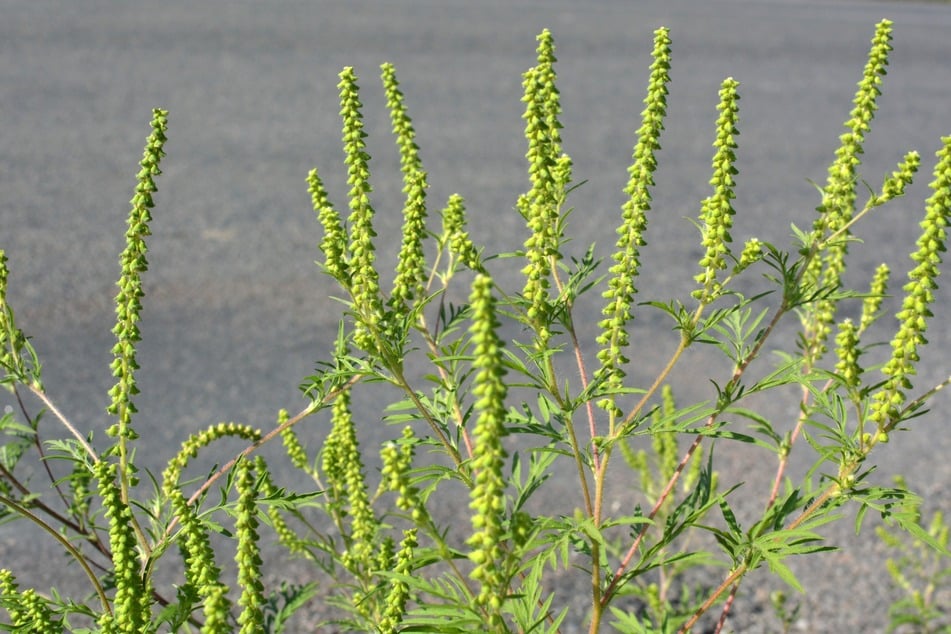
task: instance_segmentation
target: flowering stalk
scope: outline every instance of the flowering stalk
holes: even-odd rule
[[[407,196],[402,233],[402,240],[390,302],[395,311],[400,315],[404,314],[408,305],[422,298],[425,292],[426,262],[423,250],[423,239],[426,235],[426,207],[425,200],[427,184],[425,172],[418,170],[408,175],[405,189]]]
[[[325,258],[323,267],[325,271],[346,289],[350,290],[350,270],[347,251],[347,237],[339,214],[330,202],[326,191],[316,169],[312,169],[309,173],[307,179],[309,192],[311,193],[313,207],[324,230],[324,236],[320,244],[320,248]]]
[[[419,148],[415,141],[416,133],[406,109],[403,94],[400,90],[393,64],[386,63],[381,66],[382,72],[381,76],[392,124],[392,128],[400,153],[403,178],[403,191],[406,196],[402,241],[397,267],[397,273],[390,299],[391,304],[398,314],[405,312],[404,304],[420,298],[424,292],[425,264],[422,243],[426,234],[425,223],[426,213],[425,196],[428,185],[419,155]]]
[[[132,397],[139,391],[136,385],[135,372],[138,368],[136,357],[136,345],[141,338],[138,326],[141,308],[140,298],[144,295],[141,276],[148,269],[146,236],[150,235],[151,210],[154,206],[152,195],[157,189],[153,178],[161,174],[160,161],[165,156],[164,147],[168,110],[153,109],[152,131],[147,140],[137,177],[138,183],[132,200],[126,235],[126,247],[120,256],[121,274],[118,282],[119,292],[115,298],[117,320],[112,332],[118,340],[112,350],[114,359],[111,365],[112,373],[117,381],[109,393],[111,402],[106,411],[117,417],[117,422],[106,431],[108,435],[117,438],[112,450],[119,455],[118,475],[122,502],[127,506],[130,501],[129,488],[135,484],[127,443],[139,437],[132,427],[132,417],[136,410]],[[130,524],[143,548],[143,558],[148,557],[148,541],[130,512]]]
[[[362,350],[371,351],[377,349],[376,340],[384,319],[384,311],[379,284],[379,275],[375,267],[375,248],[372,240],[377,236],[372,225],[374,213],[369,197],[372,188],[369,181],[369,156],[365,150],[365,134],[356,75],[351,67],[347,67],[340,74],[339,88],[343,126],[343,143],[346,156],[345,161],[348,167],[349,203],[351,212],[349,217],[350,235],[349,249],[350,291],[354,303],[353,307],[357,322],[354,334],[354,341]]]
[[[350,410],[350,395],[347,390],[337,396],[332,409],[332,429],[324,445],[322,455],[322,469],[327,478],[328,507],[340,526],[345,515],[350,517],[350,530],[343,533],[347,546],[343,558],[344,565],[352,572],[362,574],[372,569],[372,550],[378,524],[370,504],[357,437]]]
[[[122,273],[118,282],[119,292],[116,298],[117,322],[113,330],[118,340],[112,351],[115,357],[111,367],[118,383],[110,390],[111,404],[106,410],[118,418],[117,422],[108,432],[110,436],[116,437],[123,481],[123,499],[127,500],[128,494],[126,441],[138,438],[131,426],[132,415],[136,410],[131,397],[139,392],[135,384],[136,356],[136,344],[141,338],[138,326],[141,308],[140,298],[144,295],[141,276],[148,268],[146,257],[147,248],[145,237],[150,235],[151,210],[154,206],[152,195],[157,189],[153,178],[161,174],[160,161],[165,154],[163,149],[167,127],[167,111],[154,108],[151,133],[146,144],[131,209],[126,236],[126,247],[120,258]]]
[[[700,261],[701,273],[694,278],[703,288],[693,294],[704,304],[708,304],[719,296],[722,289],[716,274],[727,267],[726,257],[730,252],[729,245],[732,241],[730,231],[735,213],[731,202],[735,197],[734,188],[735,184],[734,177],[738,172],[734,165],[736,158],[734,151],[737,146],[735,138],[740,132],[736,129],[739,97],[736,90],[740,83],[730,77],[721,82],[720,101],[717,108],[720,113],[717,123],[717,138],[713,145],[717,148],[712,162],[714,171],[710,183],[714,189],[713,194],[702,202],[701,217],[703,224],[701,245],[707,249]]]
[[[384,634],[396,634],[405,612],[410,590],[408,584],[403,580],[397,577],[392,581],[386,598],[385,607],[379,626],[379,631]],[[396,563],[393,569],[394,574],[405,576],[411,574],[413,569],[413,549],[418,545],[416,537],[417,530],[414,528],[406,530],[398,552],[396,556]]]
[[[132,510],[122,499],[121,491],[116,482],[118,466],[103,460],[94,464],[94,473],[98,481],[98,493],[109,521],[110,545],[115,582],[114,613],[103,613],[99,624],[107,634],[111,632],[134,634],[139,634],[150,621],[151,589],[148,580],[138,562],[135,532],[132,525]]]
[[[401,168],[404,178],[404,187],[408,188],[413,174],[422,170],[422,164],[419,154],[419,148],[415,141],[416,133],[406,109],[404,96],[399,87],[394,65],[390,63],[383,63],[381,67],[381,78],[385,93],[387,106],[390,112],[393,133],[396,138],[401,158]],[[403,193],[408,193],[405,188]]]
[[[262,473],[266,468],[262,458],[258,456],[253,460],[242,460],[236,465],[235,486],[238,496],[235,530],[237,543],[237,552],[235,558],[238,568],[238,584],[243,590],[238,602],[244,608],[238,618],[241,634],[256,634],[264,629],[264,616],[263,609],[265,602],[261,568],[263,563],[260,554],[256,501],[258,493],[254,472]]]
[[[519,197],[518,208],[525,219],[531,234],[524,244],[527,264],[521,272],[527,277],[522,295],[528,303],[527,315],[536,332],[538,345],[543,348],[550,336],[546,325],[550,300],[548,291],[553,264],[561,257],[560,246],[563,229],[560,209],[565,197],[565,187],[570,180],[571,162],[567,156],[561,154],[560,120],[561,107],[556,82],[554,45],[551,33],[546,29],[538,37],[538,64],[523,75],[525,111],[523,118],[526,122],[525,135],[528,141],[527,159],[529,175],[532,186],[530,191]]]
[[[640,248],[646,244],[644,237],[651,200],[650,188],[654,185],[653,175],[657,166],[655,151],[660,149],[659,137],[663,130],[666,113],[670,64],[670,41],[668,28],[660,28],[654,32],[653,60],[641,126],[637,132],[638,139],[634,149],[632,165],[628,168],[629,180],[625,189],[628,199],[622,207],[622,222],[616,231],[619,237],[616,245],[608,288],[603,295],[608,301],[602,312],[604,318],[598,325],[603,331],[596,341],[604,347],[597,353],[601,366],[595,376],[605,380],[604,389],[609,392],[622,388],[625,373],[623,366],[629,361],[623,351],[629,345],[628,322],[633,318],[631,309],[637,290],[634,285],[640,266]],[[613,397],[607,397],[598,404],[611,413],[612,422],[620,413]]]
[[[6,569],[0,569],[0,604],[7,610],[11,620],[10,625],[17,631],[31,632],[37,634],[60,634],[63,630],[63,625],[60,619],[55,619],[48,600],[38,594],[34,589],[20,590],[12,573]]]
[[[507,432],[505,426],[505,403],[507,388],[503,378],[506,373],[503,364],[502,343],[496,332],[499,325],[495,310],[495,300],[491,294],[492,282],[490,277],[480,274],[474,279],[470,301],[472,315],[471,338],[475,348],[473,366],[477,371],[472,394],[478,399],[475,406],[479,413],[474,433],[476,440],[472,465],[475,476],[475,485],[471,491],[471,500],[473,533],[467,542],[472,548],[468,556],[475,565],[470,576],[481,585],[476,602],[485,609],[488,620],[493,628],[501,626],[502,622],[500,611],[505,594],[505,576],[501,565],[504,559],[502,543],[503,533],[505,479],[502,472],[507,454],[501,442]]]
[[[442,227],[443,239],[451,254],[460,262],[472,270],[479,272],[485,272],[481,262],[480,254],[466,230],[466,220],[464,198],[458,194],[452,194],[449,198],[446,206],[442,211]]]
[[[163,471],[163,492],[169,500],[173,513],[181,525],[181,548],[185,563],[185,577],[188,584],[204,603],[205,624],[202,630],[203,634],[229,634],[232,630],[229,618],[231,603],[227,597],[228,587],[221,580],[221,570],[215,561],[215,554],[210,541],[207,528],[199,516],[197,509],[187,501],[180,487],[181,474],[192,459],[197,457],[201,449],[220,439],[236,437],[253,443],[261,438],[261,432],[248,425],[233,423],[220,423],[191,436],[183,442],[180,450]]]
[[[883,263],[878,266],[874,274],[870,287],[869,295],[863,300],[862,313],[859,328],[860,333],[866,331],[869,326],[877,319],[882,302],[887,293],[887,288],[890,271],[889,267]]]
[[[803,282],[805,288],[838,289],[848,245],[849,228],[855,211],[857,172],[866,134],[877,109],[876,101],[881,92],[879,87],[886,72],[888,54],[891,49],[891,21],[883,20],[877,25],[866,65],[854,99],[850,119],[844,124],[848,131],[840,137],[841,145],[836,151],[836,157],[828,171],[827,183],[822,192],[822,201],[817,210],[819,215],[813,226],[813,242],[817,245],[825,242],[828,236],[837,235],[838,239],[825,246],[823,257],[812,257],[806,267]],[[810,364],[814,364],[826,350],[825,344],[835,317],[835,301],[821,298],[808,312],[804,326]]]

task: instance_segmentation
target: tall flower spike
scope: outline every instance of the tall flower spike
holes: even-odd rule
[[[235,485],[238,494],[236,526],[237,552],[235,558],[238,569],[237,581],[242,590],[238,603],[244,608],[238,618],[241,634],[256,634],[264,629],[264,615],[263,608],[265,604],[264,587],[262,581],[262,560],[260,555],[257,512],[257,491],[255,471],[262,472],[266,469],[262,458],[258,455],[253,462],[243,458],[236,466]]]
[[[376,350],[375,339],[384,318],[384,311],[379,285],[379,276],[375,266],[375,248],[372,239],[376,237],[372,224],[374,212],[368,196],[372,190],[369,180],[369,156],[365,151],[365,134],[356,75],[351,67],[346,67],[340,74],[339,90],[343,125],[343,144],[348,168],[349,204],[351,212],[349,217],[350,235],[349,251],[350,255],[351,292],[357,322],[353,338],[358,347],[367,351]]]
[[[734,151],[737,146],[735,138],[739,133],[737,127],[739,95],[736,90],[740,82],[728,77],[722,83],[718,108],[720,115],[717,122],[717,138],[714,144],[716,151],[712,162],[713,174],[710,183],[714,189],[713,194],[702,202],[701,217],[703,223],[701,244],[706,250],[700,262],[701,273],[694,278],[703,288],[694,294],[703,303],[711,303],[722,291],[717,278],[717,271],[727,268],[726,257],[730,250],[728,244],[733,241],[730,233],[735,213],[731,201],[735,198],[734,189],[735,184],[734,177],[738,172],[734,165],[736,158]]]
[[[151,210],[154,206],[152,195],[157,189],[153,178],[161,174],[160,162],[165,153],[163,149],[166,137],[168,111],[159,109],[153,109],[152,131],[147,140],[137,179],[136,192],[132,200],[126,235],[126,246],[120,257],[121,275],[118,282],[119,292],[116,298],[116,325],[112,330],[118,340],[112,350],[114,357],[111,368],[117,383],[110,391],[111,403],[106,410],[117,417],[117,423],[109,429],[109,435],[117,437],[124,478],[127,458],[125,448],[126,441],[135,439],[136,435],[131,426],[132,416],[136,410],[132,398],[138,391],[135,381],[135,372],[138,368],[136,360],[136,344],[141,339],[138,327],[141,308],[140,298],[144,295],[141,276],[148,268],[146,256],[147,248],[145,238],[150,234]]]
[[[528,142],[527,158],[532,186],[531,191],[519,197],[518,208],[525,218],[531,234],[524,244],[527,264],[521,272],[527,277],[522,296],[529,304],[527,315],[535,327],[539,344],[544,345],[550,335],[544,324],[549,302],[549,289],[553,260],[560,258],[561,226],[560,208],[565,198],[565,189],[571,174],[571,163],[569,157],[561,155],[560,120],[561,107],[556,82],[554,45],[551,33],[546,29],[538,37],[538,65],[525,73],[523,83],[525,91],[522,101],[527,104],[523,118],[526,122],[525,135]]]
[[[324,236],[320,244],[320,248],[324,255],[324,270],[348,290],[350,289],[349,267],[347,255],[347,238],[340,216],[331,203],[316,169],[312,169],[308,174],[307,180],[309,193],[312,197],[312,205],[324,232]]]
[[[930,186],[934,191],[927,201],[925,218],[920,224],[923,231],[917,242],[918,249],[911,257],[917,266],[909,273],[909,282],[904,286],[905,296],[897,317],[900,323],[898,330],[891,343],[892,356],[881,371],[888,377],[883,387],[875,395],[870,418],[878,425],[880,434],[886,434],[900,422],[900,409],[906,398],[905,390],[912,388],[910,377],[916,373],[919,346],[927,343],[925,336],[927,321],[932,315],[930,307],[934,300],[933,290],[937,287],[941,255],[946,249],[946,228],[951,218],[951,136],[942,138],[943,148],[937,152],[938,162],[934,170],[935,179]],[[880,436],[883,441],[888,436]]]
[[[602,294],[608,301],[602,312],[604,319],[598,323],[603,332],[596,341],[604,347],[597,353],[601,366],[597,373],[606,377],[606,389],[615,390],[621,388],[625,374],[623,367],[628,361],[623,352],[629,343],[627,324],[633,318],[631,310],[637,290],[634,285],[640,266],[640,248],[646,244],[644,237],[651,200],[650,188],[654,185],[653,176],[657,166],[655,151],[660,150],[659,138],[663,130],[666,113],[670,63],[670,41],[668,28],[660,28],[654,32],[653,60],[641,125],[637,133],[637,141],[633,151],[632,164],[628,169],[629,180],[625,189],[628,199],[622,207],[622,222],[616,231],[619,237],[607,290]],[[617,414],[614,398],[601,401],[601,406]]]
[[[495,308],[495,301],[491,293],[492,281],[490,277],[480,274],[474,279],[470,301],[472,316],[471,337],[475,348],[473,366],[477,371],[472,394],[478,399],[474,406],[479,413],[474,433],[476,440],[472,464],[475,475],[475,485],[471,492],[472,521],[474,532],[467,542],[473,548],[468,555],[475,565],[470,576],[481,585],[477,601],[486,609],[491,624],[497,625],[502,621],[499,613],[504,592],[505,579],[500,564],[503,558],[502,548],[505,480],[502,474],[506,455],[502,442],[505,433],[505,401],[507,390],[504,380],[502,343],[497,334],[498,324]]]
[[[854,106],[845,125],[847,131],[840,138],[841,145],[837,150],[835,159],[829,168],[827,182],[822,193],[822,201],[817,210],[819,215],[813,226],[813,241],[818,243],[846,227],[854,215],[859,166],[865,138],[877,107],[876,102],[880,93],[881,77],[885,75],[891,37],[891,21],[883,20],[877,25],[865,69],[853,102]],[[847,230],[840,239],[829,245],[822,258],[814,258],[808,264],[803,280],[805,286],[819,286],[832,289],[838,287],[847,251]],[[819,300],[814,307],[806,335],[813,343],[813,354],[819,357],[825,350],[825,342],[830,334],[835,316],[835,303],[831,300]]]

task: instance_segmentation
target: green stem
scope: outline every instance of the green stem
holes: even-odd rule
[[[104,611],[110,614],[112,613],[109,601],[95,574],[84,557],[65,537],[27,509],[8,497],[0,495],[0,503],[4,504],[25,518],[33,522],[59,542],[73,557],[83,569],[93,586],[100,600]]]

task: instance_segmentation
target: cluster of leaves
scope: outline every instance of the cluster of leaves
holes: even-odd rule
[[[949,528],[941,511],[935,511],[928,522],[921,527],[942,549],[938,550],[920,538],[910,538],[902,532],[888,528],[888,518],[885,525],[876,527],[876,533],[895,555],[886,561],[886,568],[894,583],[904,596],[891,605],[889,610],[890,622],[888,631],[908,631],[925,634],[951,634],[951,611],[941,596],[951,591],[951,561],[948,554],[949,538]],[[912,499],[906,502],[909,506],[909,511],[920,519],[920,500]],[[896,476],[896,484],[905,489],[906,485],[902,476]]]
[[[591,633],[610,625],[628,632],[688,632],[706,617],[722,629],[744,577],[764,565],[794,589],[803,590],[786,560],[829,550],[820,531],[846,503],[858,506],[858,529],[869,509],[880,513],[927,546],[946,553],[947,535],[919,525],[916,497],[905,488],[872,485],[868,456],[921,411],[942,384],[915,392],[913,379],[923,346],[951,209],[951,137],[944,137],[888,360],[879,367],[862,367],[863,337],[879,315],[890,272],[881,266],[862,292],[843,284],[852,227],[903,192],[920,165],[911,151],[863,205],[857,205],[858,168],[890,48],[890,22],[880,24],[811,229],[793,228],[796,240],[789,251],[753,237],[737,250],[732,243],[739,126],[739,82],[723,80],[713,138],[711,193],[701,204],[697,223],[703,252],[690,298],[640,298],[637,286],[666,111],[671,53],[668,29],[656,30],[648,89],[618,223],[616,247],[604,271],[592,247],[581,260],[564,258],[573,162],[562,149],[554,40],[547,30],[538,36],[537,65],[523,75],[529,190],[516,201],[529,235],[516,253],[487,254],[467,232],[464,198],[454,193],[440,212],[441,228],[429,224],[426,174],[393,66],[382,66],[382,80],[400,154],[405,198],[399,260],[390,287],[376,265],[375,215],[358,82],[352,67],[340,73],[340,101],[349,189],[347,215],[335,208],[316,169],[306,179],[323,235],[321,268],[339,284],[346,313],[329,360],[301,385],[308,404],[294,416],[281,410],[272,429],[222,422],[188,438],[150,491],[140,482],[134,462],[136,345],[149,222],[168,114],[157,109],[132,205],[119,285],[109,447],[99,453],[55,406],[42,385],[39,361],[6,302],[7,261],[0,251],[0,364],[23,417],[6,414],[1,425],[7,437],[0,459],[0,500],[7,520],[30,520],[44,529],[84,569],[94,593],[72,600],[19,587],[12,571],[0,570],[0,600],[12,629],[55,632],[282,632],[292,612],[317,593],[336,608],[332,621],[353,631],[558,632],[570,613],[565,576],[581,575],[590,591],[584,618]],[[735,497],[757,493],[720,480],[713,458],[715,445],[737,441],[774,456],[776,468],[761,517],[744,527],[733,509]],[[627,373],[636,306],[662,311],[680,337],[667,362],[649,385],[634,384]],[[710,345],[731,363],[727,377],[710,377],[717,390],[712,398],[680,407],[669,377],[686,350]],[[361,394],[379,393],[383,384],[400,395],[380,416],[401,431],[379,448],[380,477],[370,478],[370,449],[361,447],[351,405]],[[261,525],[267,525],[291,554],[313,562],[322,581],[268,590],[262,582]],[[312,481],[315,491],[296,493],[276,487],[257,448],[280,436],[291,464]],[[183,476],[198,455],[223,438],[241,439],[247,447],[185,494]],[[21,457],[29,453],[68,460],[73,472],[41,492],[17,475]],[[772,371],[751,373],[781,321],[799,319],[800,336]],[[773,420],[750,405],[752,395],[798,393],[798,419]],[[565,464],[577,483],[576,496],[564,509],[539,504],[552,475]],[[575,325],[576,307],[581,300],[599,302],[602,316],[595,341],[582,342]],[[639,491],[639,503],[626,515],[605,507],[608,486],[617,482]],[[155,572],[177,547],[182,575],[172,594],[154,585]],[[231,536],[238,588],[228,585],[211,536]],[[497,284],[491,268],[514,260],[525,279],[520,290]],[[28,393],[69,432],[40,438],[40,415],[30,412]],[[747,298],[734,282],[756,271],[772,283],[774,290]],[[438,510],[464,492],[470,500],[468,522],[453,521]],[[306,446],[300,424],[324,417],[331,423],[316,447]],[[795,450],[815,463],[799,483],[788,478],[786,465]],[[706,585],[690,585],[686,573],[696,568],[727,571]],[[448,298],[461,282],[469,301],[455,306]],[[852,302],[861,308],[859,323],[840,316]],[[520,335],[505,341],[500,332],[514,323]],[[211,487],[223,480],[219,501],[209,500]],[[565,377],[563,358],[575,366],[574,378]]]

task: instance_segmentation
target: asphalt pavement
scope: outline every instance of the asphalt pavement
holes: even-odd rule
[[[535,62],[536,35],[546,26],[555,34],[565,146],[584,185],[573,195],[572,252],[579,256],[592,241],[611,251],[647,78],[654,28],[671,27],[672,83],[641,284],[643,297],[689,297],[699,250],[692,218],[707,195],[718,87],[727,75],[741,81],[735,241],[754,236],[788,246],[792,224],[808,226],[818,200],[812,181],[823,183],[864,65],[876,22],[885,17],[894,21],[894,49],[864,158],[863,177],[876,187],[909,149],[922,153],[922,169],[910,193],[857,230],[865,244],[852,250],[855,281],[885,260],[900,276],[907,272],[941,136],[951,132],[951,4],[785,0],[516,1],[404,0],[145,2],[0,0],[0,244],[11,261],[9,300],[43,360],[47,391],[80,429],[105,430],[115,287],[126,217],[153,106],[169,109],[169,142],[156,197],[142,325],[137,428],[142,436],[139,463],[158,472],[187,434],[224,419],[270,425],[279,409],[304,405],[297,387],[332,346],[340,313],[333,284],[314,266],[321,234],[303,179],[317,166],[339,207],[347,200],[336,87],[343,66],[354,66],[363,91],[383,264],[393,261],[402,199],[397,159],[378,77],[381,62],[395,63],[431,183],[428,199],[435,211],[453,191],[465,196],[474,240],[494,252],[517,249],[525,237],[524,223],[512,206],[526,185],[520,74]],[[856,537],[848,520],[827,530],[840,552],[794,563],[808,589],[795,632],[885,632],[887,606],[897,595],[883,570],[884,553],[870,529]],[[951,445],[944,394],[933,410],[885,447],[876,477],[884,484],[897,472],[928,497],[927,510],[951,511]],[[0,564],[41,588],[82,583],[50,541],[18,523],[0,527]],[[951,269],[941,281],[918,385],[934,384],[951,372]],[[764,598],[776,585],[760,574],[744,587],[729,627],[738,632],[779,631]],[[636,323],[639,366],[632,376],[648,376],[671,342],[668,324],[647,314]],[[382,426],[373,403],[362,403],[364,441],[374,443],[393,431]],[[677,376],[700,399],[709,388],[702,359]],[[763,458],[739,453],[726,462],[724,477],[740,478]],[[598,318],[594,309],[580,315],[590,335]],[[772,405],[778,412],[795,411],[795,397]],[[572,495],[568,478],[552,495]],[[4,391],[0,407],[13,403]]]

